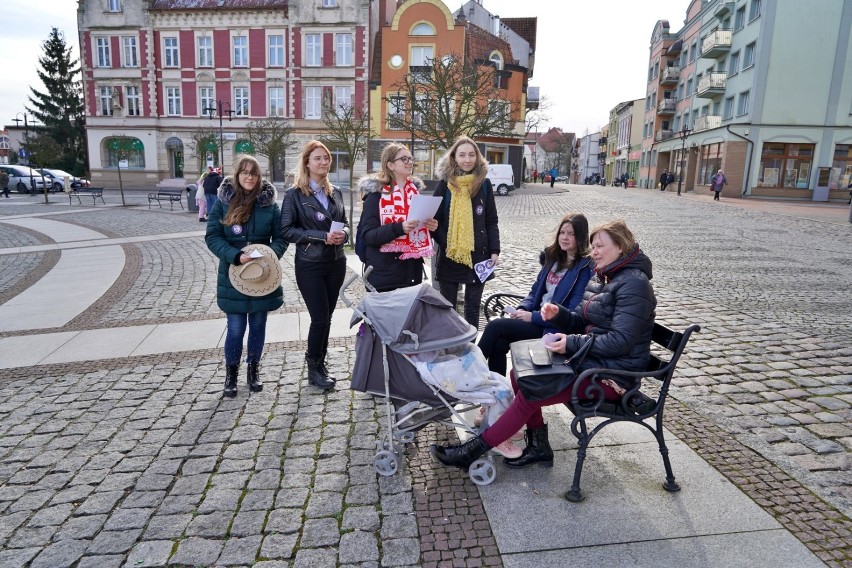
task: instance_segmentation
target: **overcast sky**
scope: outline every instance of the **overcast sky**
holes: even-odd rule
[[[610,109],[620,102],[645,97],[649,41],[657,20],[668,19],[672,32],[679,32],[690,0],[597,0],[590,2],[547,0],[483,0],[485,9],[501,17],[538,17],[536,60],[532,85],[540,87],[541,95],[551,101],[549,124],[582,136],[586,130],[596,131],[608,121]],[[0,21],[4,22],[0,36],[0,51],[4,58],[3,79],[0,83],[0,124],[14,125],[12,119],[28,105],[29,85],[45,90],[35,74],[42,45],[53,26],[63,31],[77,58],[76,0],[0,0]],[[447,7],[453,12],[466,2],[460,0],[446,0]]]

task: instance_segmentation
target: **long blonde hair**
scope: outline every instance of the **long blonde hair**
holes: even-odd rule
[[[311,140],[306,143],[301,152],[299,158],[299,163],[294,183],[294,186],[299,188],[302,194],[306,196],[311,195],[310,182],[310,173],[308,169],[308,163],[312,152],[319,148],[323,149],[331,160],[331,154],[327,147],[321,142],[317,140]],[[333,191],[332,186],[327,177],[323,181],[326,195],[331,196]]]
[[[234,190],[234,194],[230,200],[227,212],[221,222],[226,225],[242,224],[248,220],[252,212],[257,198],[262,188],[261,169],[259,163],[253,156],[244,155],[239,157],[235,165],[232,179]],[[239,179],[239,173],[245,169],[257,175],[254,188],[244,188]]]
[[[393,161],[395,155],[403,150],[408,150],[408,147],[399,143],[388,143],[383,149],[380,160],[381,160],[381,171],[376,174],[376,178],[384,185],[388,185],[392,187],[395,183],[395,176],[388,166],[389,162]]]
[[[441,160],[438,166],[439,177],[444,180],[449,184],[455,185],[457,177],[470,173],[474,175],[474,180],[471,186],[471,197],[473,197],[480,189],[488,174],[487,163],[476,143],[470,138],[466,136],[460,136],[453,144]],[[455,154],[459,147],[464,144],[470,144],[474,148],[476,155],[476,162],[471,173],[463,171],[456,160]]]

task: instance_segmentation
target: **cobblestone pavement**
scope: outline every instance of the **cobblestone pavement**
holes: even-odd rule
[[[381,405],[347,388],[354,355],[348,337],[333,341],[331,371],[341,378],[337,391],[322,395],[304,384],[303,343],[270,344],[264,359],[264,392],[249,397],[242,382],[237,400],[221,400],[221,350],[8,370],[0,384],[0,566],[380,566],[500,566],[499,554],[475,487],[460,472],[433,466],[427,445],[456,435],[431,426],[419,432],[399,475],[377,478],[371,465],[382,426]],[[537,251],[551,239],[559,218],[568,210],[584,211],[592,224],[615,217],[625,218],[654,264],[659,320],[675,327],[701,323],[676,374],[667,424],[671,430],[761,505],[831,566],[852,566],[852,476],[849,465],[852,448],[852,348],[848,344],[852,304],[852,227],[648,191],[570,186],[570,193],[535,187],[498,199],[503,244],[502,265],[488,290],[527,291],[536,270]],[[214,261],[196,235],[126,245],[126,270],[102,301],[58,331],[168,321],[187,321],[215,316]],[[138,209],[69,210],[66,206],[0,206],[0,234],[9,247],[39,243],[38,236],[2,222],[3,215],[41,214],[88,227],[113,237],[199,231],[194,214]],[[58,255],[0,255],[0,265],[18,274],[0,279],[0,301],[5,301],[55,264]],[[285,254],[285,311],[303,310],[292,277],[292,253]]]

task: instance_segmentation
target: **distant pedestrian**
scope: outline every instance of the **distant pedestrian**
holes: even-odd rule
[[[666,181],[666,185],[670,185],[674,182],[675,178],[674,174],[670,171],[667,172]]]
[[[668,179],[668,172],[669,171],[665,170],[661,173],[660,178],[660,183],[661,191],[666,191],[667,186],[669,182]]]
[[[543,183],[544,181],[545,176],[545,172],[543,171],[541,172],[539,172],[539,183]]]
[[[532,177],[533,183],[535,183],[537,179],[538,175],[538,173],[537,169],[534,169],[532,173]]]
[[[724,186],[727,182],[726,177],[721,169],[711,178],[711,188],[714,192],[714,200],[719,200],[720,194]]]
[[[208,213],[207,208],[206,197],[204,193],[204,189],[203,184],[198,184],[196,192],[194,198],[198,208],[198,218],[199,222],[206,222],[208,218]]]
[[[206,175],[203,181],[204,192],[207,206],[206,209],[208,214],[212,211],[217,199],[217,193],[222,180],[222,179],[218,172],[211,166],[210,166]]]
[[[9,187],[8,189],[9,181],[9,177],[7,172],[3,170],[0,170],[0,188],[4,194],[5,198],[9,198]]]
[[[557,174],[558,176],[558,171],[556,167],[555,166],[551,168],[550,173],[551,178],[550,181],[550,187],[553,189],[556,178]]]

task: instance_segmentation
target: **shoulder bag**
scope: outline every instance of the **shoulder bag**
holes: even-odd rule
[[[513,342],[510,347],[513,367],[515,373],[518,386],[526,399],[532,401],[544,400],[559,393],[570,387],[576,377],[576,370],[582,363],[591,349],[594,341],[594,336],[590,336],[588,340],[570,357],[564,354],[553,353],[545,347],[540,338]]]

